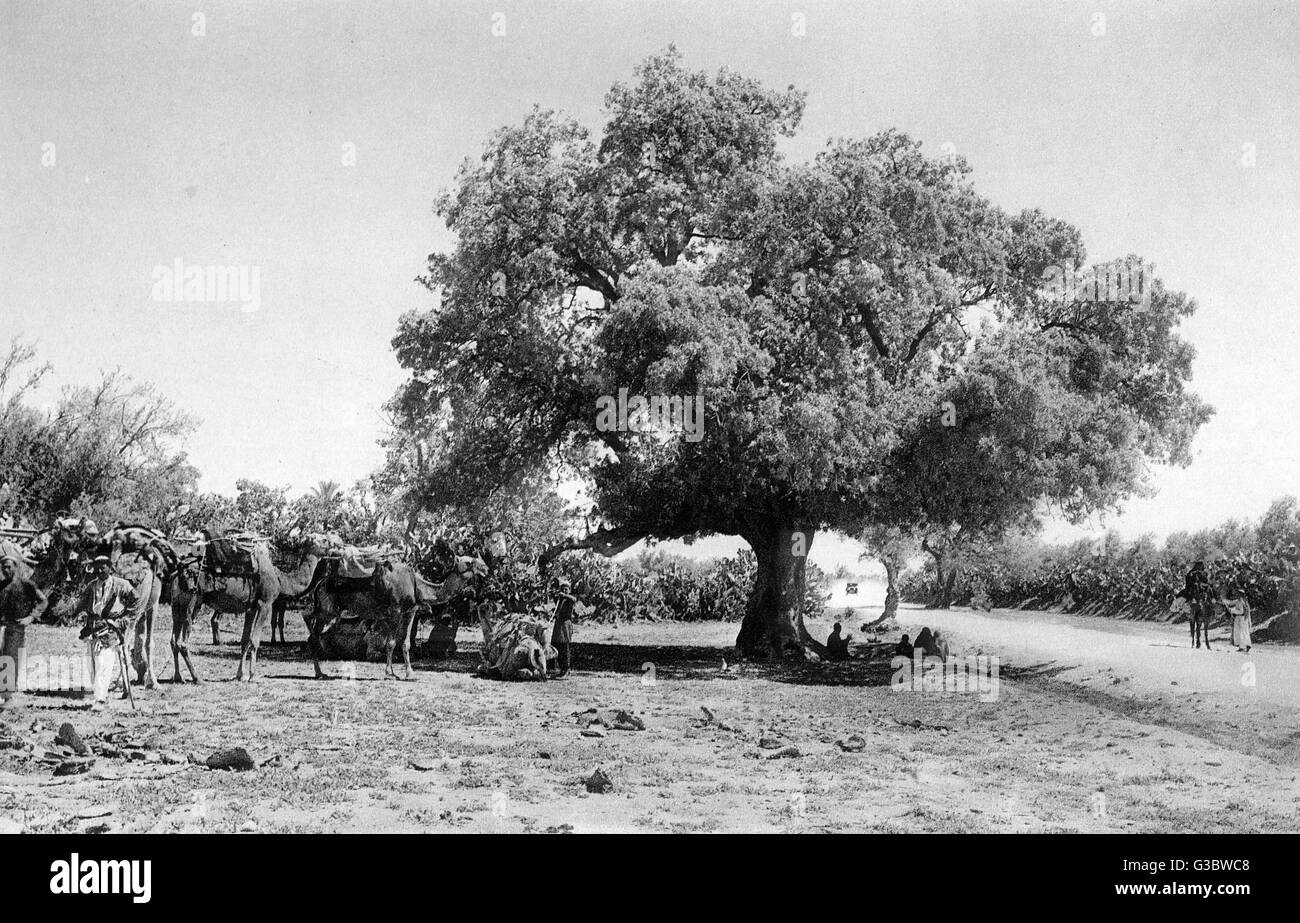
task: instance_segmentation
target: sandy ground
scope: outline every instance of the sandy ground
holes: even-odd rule
[[[0,716],[35,751],[0,750],[0,829],[14,831],[536,831],[960,831],[1231,832],[1300,830],[1299,649],[1191,651],[1182,628],[1042,614],[902,611],[903,631],[927,624],[949,632],[961,652],[999,658],[998,696],[892,688],[890,663],[859,646],[853,662],[780,667],[722,665],[735,624],[579,625],[575,673],[560,682],[507,684],[474,677],[478,641],[466,628],[453,661],[417,663],[415,682],[383,681],[383,664],[357,664],[355,680],[314,681],[300,645],[263,646],[257,683],[233,684],[237,645],[196,643],[203,684],[137,689],[138,712],[116,701],[105,714],[90,714],[75,694],[32,694]],[[99,756],[86,774],[55,777],[52,762],[40,762],[61,723],[70,721],[91,742],[115,741],[122,756]],[[234,745],[245,747],[260,766],[248,772],[216,771],[186,760]],[[628,710],[645,723],[645,730],[590,729],[574,714],[590,708]],[[32,656],[77,651],[74,629],[36,628]],[[156,658],[160,679],[172,675],[164,608]],[[582,781],[601,767],[613,791],[591,794]],[[300,618],[290,614],[290,641],[305,634]],[[836,744],[857,735],[861,751],[847,753]]]

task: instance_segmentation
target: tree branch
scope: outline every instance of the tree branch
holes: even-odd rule
[[[648,536],[648,531],[619,528],[601,528],[582,539],[571,539],[553,545],[545,549],[538,558],[538,571],[544,576],[550,563],[562,553],[573,550],[592,550],[604,557],[611,557],[620,553]]]

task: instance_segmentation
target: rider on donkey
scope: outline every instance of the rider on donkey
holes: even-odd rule
[[[1200,648],[1200,634],[1203,629],[1206,649],[1210,650],[1209,624],[1213,608],[1213,594],[1204,560],[1197,560],[1186,575],[1184,588],[1182,594],[1191,608],[1189,619],[1194,646]]]

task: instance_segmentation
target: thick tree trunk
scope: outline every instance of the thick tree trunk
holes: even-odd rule
[[[933,606],[939,609],[947,609],[951,607],[958,573],[957,556],[950,547],[936,548],[924,542],[922,547],[934,558],[936,569],[936,581]]]
[[[895,617],[899,603],[899,595],[897,585],[900,568],[898,562],[890,557],[881,559],[885,569],[887,581],[887,589],[884,610],[881,617],[882,621]]]
[[[861,630],[866,631],[882,625],[896,616],[900,598],[897,585],[904,563],[902,559],[883,556],[879,559],[886,570],[887,590],[884,609],[880,616],[873,620],[862,625]]]
[[[950,564],[946,577],[943,582],[939,603],[939,608],[944,609],[948,609],[952,606],[956,582],[958,575],[958,570],[955,564]]]
[[[735,646],[740,656],[747,659],[774,659],[790,656],[803,657],[808,649],[824,656],[825,647],[809,635],[803,623],[802,612],[806,583],[806,554],[810,550],[814,534],[814,529],[774,524],[744,536],[756,554],[758,570]]]

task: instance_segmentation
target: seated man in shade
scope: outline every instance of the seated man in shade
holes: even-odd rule
[[[941,655],[934,635],[928,627],[923,627],[916,638],[914,645],[915,649],[922,652],[926,656],[932,656],[937,657]]]
[[[895,647],[893,652],[894,656],[902,656],[911,659],[914,653],[914,649],[908,634],[905,633]]]
[[[836,621],[826,643],[827,655],[828,660],[842,661],[849,659],[848,646],[852,636],[841,636],[842,624]]]

